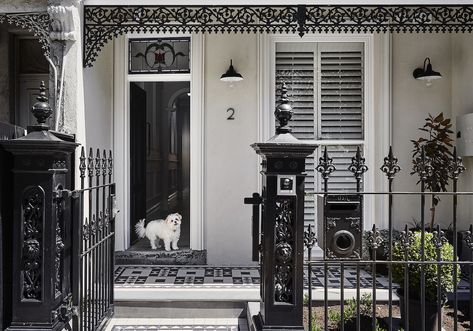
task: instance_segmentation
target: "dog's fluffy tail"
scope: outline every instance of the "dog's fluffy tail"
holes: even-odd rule
[[[138,222],[135,226],[135,231],[138,237],[140,238],[144,238],[146,233],[146,229],[144,223],[145,223],[145,219],[142,219],[138,221]]]

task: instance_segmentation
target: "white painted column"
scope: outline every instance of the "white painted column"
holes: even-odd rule
[[[50,0],[48,9],[53,21],[51,31],[51,39],[54,41],[52,46],[53,50],[56,54],[62,54],[62,59],[57,59],[60,65],[58,69],[58,76],[59,80],[57,96],[62,98],[57,103],[56,110],[59,117],[59,122],[58,131],[76,135],[76,142],[86,147],[85,124],[85,117],[82,58],[81,8],[81,0]],[[78,166],[76,166],[76,187],[80,182]],[[80,152],[76,152],[76,165],[79,164],[79,160]]]

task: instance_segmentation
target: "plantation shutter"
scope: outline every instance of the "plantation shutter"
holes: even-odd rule
[[[316,44],[302,43],[283,43],[277,44],[276,51],[276,104],[280,95],[279,89],[284,81],[288,87],[288,93],[291,100],[294,114],[289,124],[293,131],[293,135],[297,138],[303,140],[312,140],[316,139],[316,134],[315,129],[316,125],[315,102],[315,78]],[[315,191],[315,156],[313,155],[306,159],[306,168],[307,176],[305,182],[305,191],[306,195],[305,202],[304,219],[306,225],[315,221],[315,199],[313,194]]]
[[[317,109],[318,107],[318,139],[330,141],[327,150],[332,158],[337,171],[333,173],[329,181],[329,191],[356,191],[356,181],[352,173],[347,169],[358,147],[363,151],[363,144],[349,145],[336,145],[331,142],[339,140],[364,141],[364,127],[363,123],[364,113],[364,73],[363,66],[364,60],[362,43],[319,43],[318,48],[318,62],[320,67],[317,90],[318,96]],[[319,152],[323,149],[321,145]]]
[[[357,44],[319,44],[319,51],[320,74],[319,103],[319,139],[359,140],[363,140],[363,58],[361,45]]]
[[[356,190],[356,183],[352,174],[347,169],[359,145],[362,149],[362,141],[364,137],[363,116],[363,45],[359,43],[316,43],[298,42],[296,43],[276,43],[276,104],[280,93],[279,89],[283,82],[287,84],[294,113],[289,125],[292,127],[294,136],[302,140],[318,140],[321,144],[316,154],[307,158],[306,163],[307,174],[305,188],[306,193],[305,206],[305,221],[306,225],[315,221],[315,198],[313,193],[316,191],[317,175],[315,168],[318,156],[326,145],[337,169],[329,181],[329,191]],[[343,144],[342,140],[351,140],[353,144]],[[341,144],[336,143],[339,139]]]

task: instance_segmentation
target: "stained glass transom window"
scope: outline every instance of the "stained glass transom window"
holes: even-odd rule
[[[133,39],[129,41],[129,74],[146,73],[161,73],[165,74],[174,73],[190,73],[190,62],[189,58],[190,50],[190,38],[164,38],[162,39]]]

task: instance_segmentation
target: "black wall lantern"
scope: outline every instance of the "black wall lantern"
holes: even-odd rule
[[[221,81],[229,83],[231,87],[236,82],[242,81],[243,79],[242,75],[235,70],[232,63],[232,59],[230,62],[230,65],[227,71],[223,74],[222,75],[220,79]]]
[[[431,65],[430,58],[427,57],[424,61],[424,63],[423,68],[416,68],[413,73],[414,78],[420,80],[426,81],[426,86],[430,86],[432,85],[432,81],[438,79],[442,78],[441,74],[440,73],[433,70]]]

